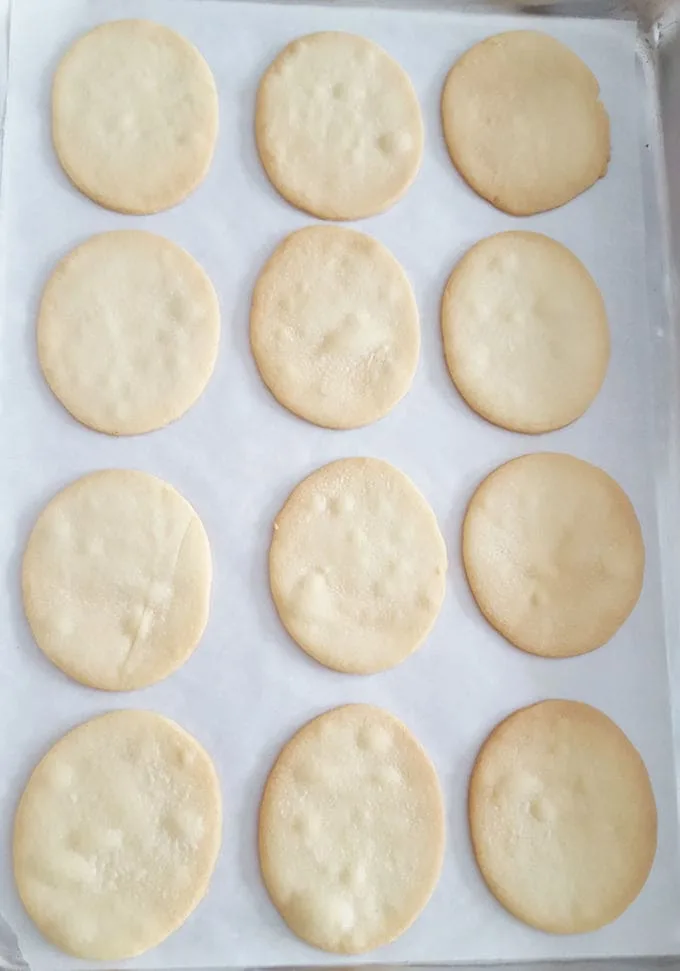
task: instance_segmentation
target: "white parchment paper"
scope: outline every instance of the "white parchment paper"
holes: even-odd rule
[[[16,899],[11,870],[11,821],[18,797],[35,762],[71,726],[109,708],[143,706],[172,716],[199,738],[214,756],[222,781],[225,812],[223,848],[209,895],[181,930],[128,966],[138,968],[342,964],[342,959],[315,951],[290,934],[270,903],[260,880],[256,852],[256,815],[263,783],[278,749],[307,718],[338,704],[360,700],[385,705],[408,724],[432,754],[447,800],[448,842],[441,882],[422,917],[399,941],[367,957],[372,962],[442,962],[678,953],[680,934],[675,787],[655,508],[649,322],[646,315],[641,159],[634,27],[620,23],[523,19],[567,42],[597,73],[612,122],[613,154],[610,172],[595,188],[558,211],[521,221],[501,214],[469,191],[451,166],[439,131],[438,102],[447,68],[471,44],[518,21],[438,12],[180,0],[14,0],[3,194],[7,288],[0,357],[1,502],[0,563],[0,911],[14,928],[31,967],[45,971],[86,967],[42,941]],[[302,32],[340,28],[362,33],[383,45],[411,73],[428,128],[422,173],[404,200],[387,213],[360,225],[390,247],[413,280],[422,316],[423,352],[412,392],[386,419],[364,430],[343,433],[318,429],[288,414],[264,391],[249,352],[247,327],[250,291],[263,261],[286,233],[312,221],[279,199],[260,169],[253,140],[253,106],[258,78],[281,46]],[[554,695],[588,701],[611,715],[640,749],[651,775],[659,809],[659,851],[650,879],[639,899],[617,923],[590,936],[551,937],[510,918],[487,891],[473,863],[466,826],[466,783],[474,756],[487,733],[508,711]],[[47,662],[32,641],[21,608],[19,576],[21,553],[35,517],[54,492],[84,472],[108,466],[142,468],[170,480],[196,506],[209,532],[215,561],[212,613],[203,642],[185,667],[161,685],[129,695],[99,693],[74,684]],[[266,559],[272,519],[292,487],[308,472],[336,457],[366,454],[381,457],[404,469],[430,499],[449,545],[451,565],[446,603],[428,644],[396,670],[371,677],[342,676],[316,665],[287,639],[269,599]],[[221,350],[214,378],[198,404],[174,426],[144,437],[116,440],[80,427],[54,400],[40,376],[34,345],[34,318],[41,288],[55,261],[91,233],[136,225],[166,235],[187,248],[206,267],[219,292],[223,317]],[[567,451],[600,464],[628,490],[643,524],[648,553],[644,593],[636,611],[610,644],[586,657],[556,662],[533,658],[513,649],[481,619],[466,585],[458,551],[463,507],[477,483],[503,460],[536,449]],[[611,366],[603,391],[584,419],[562,431],[535,439],[504,432],[477,418],[457,396],[444,367],[438,328],[438,303],[448,272],[467,247],[487,234],[517,226],[544,231],[571,247],[592,271],[608,303],[613,341]],[[214,71],[220,95],[222,125],[215,161],[205,183],[179,208],[155,216],[135,219],[101,210],[71,187],[53,155],[49,126],[49,89],[55,65],[75,36],[107,18],[149,16],[181,31],[200,48]]]

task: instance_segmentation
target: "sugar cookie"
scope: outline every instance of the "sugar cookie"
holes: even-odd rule
[[[432,509],[408,478],[388,463],[370,458],[354,458],[330,463],[310,475],[296,487],[277,516],[269,556],[271,590],[279,616],[292,638],[310,655],[329,668],[362,675],[394,667],[420,646],[433,626],[444,598],[447,563],[446,549]]]
[[[333,953],[361,954],[394,940],[414,922],[435,889],[442,863],[445,835],[443,799],[436,772],[424,750],[406,727],[388,712],[366,705],[351,705],[331,710],[305,725],[283,748],[269,776],[261,803],[259,826],[260,862],[264,881],[273,902],[292,931],[312,945]]]
[[[384,417],[409,390],[418,362],[420,338],[417,304],[410,284],[400,264],[382,244],[362,233],[338,227],[314,226],[297,231],[285,239],[266,264],[255,286],[251,311],[250,334],[254,357],[264,382],[280,403],[297,415],[319,425],[332,428],[355,428]]]
[[[559,207],[583,192],[606,173],[610,155],[609,118],[599,96],[599,83],[586,65],[570,49],[546,33],[530,30],[518,30],[492,36],[470,48],[457,62],[448,75],[442,98],[442,116],[445,137],[452,160],[462,176],[477,193],[500,209],[515,215],[527,215]]]
[[[147,686],[167,677],[187,660],[199,641],[207,622],[212,571],[209,543],[201,521],[189,503],[166,482],[138,471],[110,470],[84,476],[57,494],[41,513],[31,533],[23,559],[22,587],[25,612],[37,643],[51,661],[72,677],[89,686],[109,690],[130,690]]]
[[[357,219],[380,213],[400,199],[415,178],[421,162],[424,136],[420,107],[410,79],[398,63],[373,42],[353,34],[329,31],[302,36],[288,45],[271,64],[259,86],[256,109],[256,137],[259,154],[268,177],[282,196],[295,206],[323,219]]]
[[[214,80],[207,64],[193,45],[169,28],[144,19],[108,21],[79,38],[61,60],[54,79],[52,93],[52,128],[55,150],[65,172],[78,189],[102,206],[122,212],[144,214],[166,209],[183,200],[204,178],[212,160],[218,126],[218,101]]]
[[[75,728],[54,745],[32,773],[18,806],[14,827],[14,873],[21,901],[41,932],[61,950],[83,959],[117,961],[133,957],[159,944],[187,919],[207,891],[221,843],[221,790],[212,761],[196,740],[172,721],[150,712],[126,710],[105,714]]]
[[[502,905],[524,922],[547,932],[566,934],[590,932],[616,919],[636,898],[647,879],[656,851],[657,827],[656,804],[647,771],[641,757],[623,732],[603,712],[579,702],[551,700],[520,710],[501,723],[484,743],[475,763],[469,786],[469,821],[474,852],[485,881]]]
[[[473,246],[453,269],[442,300],[442,331],[447,365],[458,390],[472,408],[493,423],[517,432],[536,433],[557,429],[579,418],[596,397],[606,374],[610,342],[606,312],[600,292],[587,270],[569,249],[539,233],[509,231],[485,239]]]
[[[597,649],[611,638],[633,610],[642,589],[645,554],[640,526],[630,501],[618,484],[604,471],[570,455],[540,452],[510,461],[487,477],[472,497],[463,524],[463,561],[472,592],[487,620],[514,645],[528,652],[548,657],[570,657]]]
[[[94,236],[67,254],[57,265],[45,287],[40,306],[37,331],[39,363],[52,392],[78,421],[96,430],[115,435],[139,434],[160,428],[182,416],[202,393],[212,374],[218,350],[220,324],[219,307],[214,288],[201,266],[183,249],[166,239],[144,231],[117,231]]]

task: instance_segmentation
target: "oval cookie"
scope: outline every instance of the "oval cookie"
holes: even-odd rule
[[[518,30],[492,36],[470,48],[451,69],[442,94],[442,116],[445,139],[455,167],[473,189],[498,208],[514,215],[527,215],[559,207],[583,192],[606,173],[610,154],[609,118],[599,96],[599,83],[584,62],[566,46],[541,31]]]
[[[38,355],[43,374],[53,393],[76,419],[95,430],[114,435],[140,434],[162,427],[182,416],[203,392],[211,376],[217,356],[220,326],[219,306],[213,286],[201,266],[183,249],[166,239],[144,231],[116,231],[94,236],[67,254],[55,267],[43,291],[37,326]]]
[[[206,893],[221,844],[221,789],[212,761],[196,740],[173,722],[149,711],[115,711],[78,726],[56,743],[33,771],[20,801],[14,823],[13,857],[16,886],[25,908],[42,933],[63,952],[89,960],[120,961],[140,954],[162,942],[185,921]]]
[[[193,45],[169,28],[146,20],[132,19],[106,22],[78,39],[61,60],[54,78],[52,93],[52,130],[55,149],[61,165],[75,186],[100,205],[124,213],[148,214],[168,208],[183,200],[204,178],[211,162],[218,130],[218,100],[214,81],[207,63]]]
[[[360,954],[396,939],[415,921],[433,892],[441,869],[445,836],[443,799],[436,772],[424,750],[405,726],[386,711],[366,705],[351,705],[332,710],[305,725],[283,748],[269,776],[262,799],[259,823],[259,851],[263,879],[274,905],[294,933],[312,945],[333,953]]]
[[[130,690],[154,684],[180,667],[194,651],[208,619],[212,569],[209,543],[201,521],[189,503],[169,484],[139,471],[111,470],[86,475],[57,494],[41,513],[31,533],[23,558],[22,585],[24,608],[36,642],[50,660],[71,677],[91,687],[112,690]]]
[[[368,674],[394,667],[420,646],[433,626],[444,598],[447,563],[446,549],[433,510],[408,478],[388,463],[370,458],[338,460],[317,470],[296,487],[277,516],[269,556],[270,583],[274,602],[284,626],[304,651],[329,668],[349,673]]]
[[[595,930],[616,919],[636,898],[647,879],[656,851],[657,825],[656,806],[647,770],[639,754],[625,735],[603,712],[579,702],[551,700],[520,710],[501,723],[490,735],[476,759],[469,786],[469,821],[474,852],[484,879],[501,904],[519,919],[543,931],[561,934],[582,933]]]
[[[251,347],[262,378],[276,399],[295,414],[320,426],[332,428],[356,428],[374,421],[386,415],[409,390],[417,366],[420,343],[418,312],[413,290],[400,264],[382,244],[362,233],[338,227],[314,226],[294,232],[279,246],[260,274],[253,295],[250,323]]]
[[[548,657],[567,657],[586,653],[606,643],[626,620],[639,598],[643,580],[645,553],[640,525],[630,501],[618,484],[604,471],[572,456],[554,453],[536,453],[510,461],[488,476],[473,495],[465,516],[463,528],[463,562],[471,590],[481,610],[491,624],[513,644],[527,652]]]
[[[417,175],[423,152],[423,125],[417,97],[407,74],[387,53],[368,39],[344,32],[323,32],[302,36],[288,45],[276,58],[261,80],[256,103],[256,141],[262,164],[274,187],[293,205],[316,216],[329,219],[359,219],[385,211],[404,194]]]
[[[446,362],[456,387],[469,405],[486,419],[502,427],[523,433],[540,433],[563,427],[582,415],[597,395],[608,368],[610,340],[606,312],[602,296],[586,268],[570,250],[543,234],[511,231],[494,235],[474,245],[457,264],[447,284],[442,302],[441,319]]]

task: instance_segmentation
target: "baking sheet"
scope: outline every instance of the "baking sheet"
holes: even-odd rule
[[[176,718],[213,753],[222,782],[225,809],[224,844],[209,895],[187,923],[164,944],[125,966],[147,969],[356,963],[312,949],[292,936],[270,903],[258,875],[255,816],[264,779],[281,745],[308,718],[339,703],[363,701],[384,705],[405,721],[428,749],[439,771],[447,801],[448,842],[441,882],[424,914],[400,940],[360,960],[364,963],[498,961],[679,953],[679,892],[674,769],[655,504],[650,322],[646,316],[644,231],[635,29],[632,23],[522,19],[521,26],[538,26],[569,44],[597,74],[612,121],[613,157],[609,175],[592,190],[558,211],[520,220],[495,211],[467,189],[450,164],[440,133],[437,103],[447,70],[463,49],[493,32],[519,26],[517,19],[442,12],[180,0],[14,0],[3,187],[7,284],[0,359],[1,565],[5,582],[0,589],[0,910],[18,935],[23,954],[34,969],[52,971],[89,966],[59,953],[42,940],[18,903],[11,875],[11,820],[18,796],[36,760],[70,726],[110,708],[146,707]],[[406,197],[388,213],[358,224],[390,247],[411,276],[422,313],[422,355],[412,392],[386,419],[366,429],[343,433],[318,429],[291,416],[264,391],[249,352],[247,326],[251,287],[264,260],[285,234],[313,221],[279,199],[261,171],[253,141],[253,105],[258,78],[280,47],[297,35],[319,29],[348,29],[368,36],[387,48],[409,72],[420,96],[428,137],[421,175]],[[511,919],[487,891],[473,863],[466,826],[466,782],[476,751],[490,729],[509,711],[539,699],[557,696],[584,700],[607,711],[638,746],[649,769],[659,808],[659,852],[648,884],[634,905],[614,925],[589,935],[553,938]],[[175,484],[197,508],[209,532],[215,563],[212,612],[203,642],[188,663],[165,683],[128,695],[99,693],[72,683],[45,660],[32,641],[21,610],[19,574],[23,546],[36,515],[54,492],[86,471],[113,466],[145,469]],[[371,677],[342,676],[314,664],[285,635],[268,596],[266,557],[273,517],[294,484],[330,459],[375,454],[409,474],[433,504],[449,547],[451,565],[446,602],[427,644],[396,670]],[[202,262],[217,287],[223,314],[221,350],[214,377],[199,403],[173,427],[143,437],[115,440],[80,427],[53,399],[40,376],[34,348],[34,320],[41,287],[57,259],[92,233],[141,226],[177,241]],[[513,649],[482,620],[467,588],[459,558],[459,534],[464,506],[477,483],[498,464],[527,450],[564,450],[604,466],[628,491],[643,525],[648,555],[644,592],[636,611],[610,644],[589,656],[553,663]],[[584,418],[562,431],[534,439],[499,430],[477,418],[457,396],[444,367],[438,328],[438,302],[455,260],[481,236],[518,226],[546,232],[572,248],[591,270],[606,297],[613,337],[611,366],[602,393]],[[102,210],[72,189],[53,156],[49,132],[49,86],[57,61],[75,36],[105,19],[144,15],[174,27],[198,45],[213,69],[220,94],[221,131],[214,163],[205,182],[180,208],[150,217],[128,217]]]

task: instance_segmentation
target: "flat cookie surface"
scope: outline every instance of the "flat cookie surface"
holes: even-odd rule
[[[270,584],[277,611],[288,632],[303,649],[322,664],[339,671],[368,674],[394,667],[420,646],[434,624],[444,598],[447,563],[446,548],[432,509],[408,478],[388,463],[370,458],[354,458],[332,462],[313,473],[294,489],[275,521],[269,557]]]
[[[509,461],[486,478],[472,497],[463,524],[463,562],[472,593],[487,620],[514,645],[530,653],[551,657],[566,657],[586,653],[606,643],[626,620],[639,598],[643,580],[645,553],[640,526],[630,501],[618,484],[601,469],[566,454],[538,453]]]
[[[218,98],[211,71],[201,55],[186,39],[164,26],[145,20],[121,20],[105,23],[79,38],[62,59],[55,75],[52,93],[52,130],[56,153],[67,175],[79,190],[104,207],[126,213],[153,213],[179,203],[203,180],[212,159],[218,128]]]
[[[299,416],[326,428],[356,428],[383,417],[408,392],[417,366],[420,343],[418,311],[412,288],[400,264],[382,244],[361,233],[337,227],[315,226],[294,232],[279,246],[262,271],[254,291],[251,312],[250,335],[254,357],[263,380],[280,403]]]
[[[201,266],[185,251],[167,239],[144,231],[117,231],[94,236],[67,254],[55,268],[44,289],[38,317],[38,353],[42,371],[53,393],[76,419],[95,430],[115,435],[138,434],[160,428],[182,416],[198,398],[210,379],[217,356],[220,326],[219,306],[213,286]]]
[[[337,953],[353,954],[365,952],[394,940],[414,922],[433,892],[441,869],[445,838],[444,807],[437,774],[424,750],[406,727],[386,711],[366,705],[351,705],[332,710],[305,725],[284,747],[269,776],[261,803],[259,830],[260,863],[265,884],[276,908],[294,933],[316,947]]]
[[[474,851],[484,879],[497,899],[517,918],[546,932],[567,934],[590,932],[616,919],[639,894],[648,876],[656,853],[657,821],[655,800],[647,771],[640,755],[625,735],[603,712],[579,702],[550,700],[516,712],[495,729],[482,747],[472,772],[469,791],[469,822]]]
[[[41,932],[62,951],[89,960],[124,960],[157,945],[184,922],[206,893],[219,850],[221,838],[221,790],[211,759],[195,739],[173,722],[150,712],[130,710],[110,713],[79,726],[58,741],[33,771],[18,807],[14,827],[14,873],[21,901]]]
[[[189,503],[170,485],[141,471],[113,470],[89,474],[59,492],[41,513],[30,536],[23,559],[22,586],[24,606],[35,640],[50,660],[71,677],[87,685],[108,690],[131,690],[152,684],[171,674],[187,660],[199,641],[208,619],[212,569],[209,543],[201,521]]]
[[[521,30],[495,35],[475,45],[458,60],[447,77],[442,100],[442,116],[445,139],[454,164],[462,176],[477,193],[500,209],[515,215],[527,215],[559,207],[590,187],[606,173],[610,155],[609,118],[599,98],[599,83],[584,62],[565,45],[539,31]]]
[[[518,432],[537,433],[558,429],[580,417],[596,397],[606,374],[610,342],[606,311],[599,290],[585,267],[570,250],[543,234],[511,231],[491,236],[474,245],[457,264],[447,284],[442,304],[442,329],[447,366],[460,393],[475,411],[496,424]]]
[[[259,84],[256,109],[256,139],[261,160],[274,187],[293,205],[323,219],[358,219],[382,212],[398,200],[415,179],[423,153],[423,125],[418,100],[407,73],[384,50],[365,38],[342,32],[323,32],[304,36],[290,43],[273,62]]]

